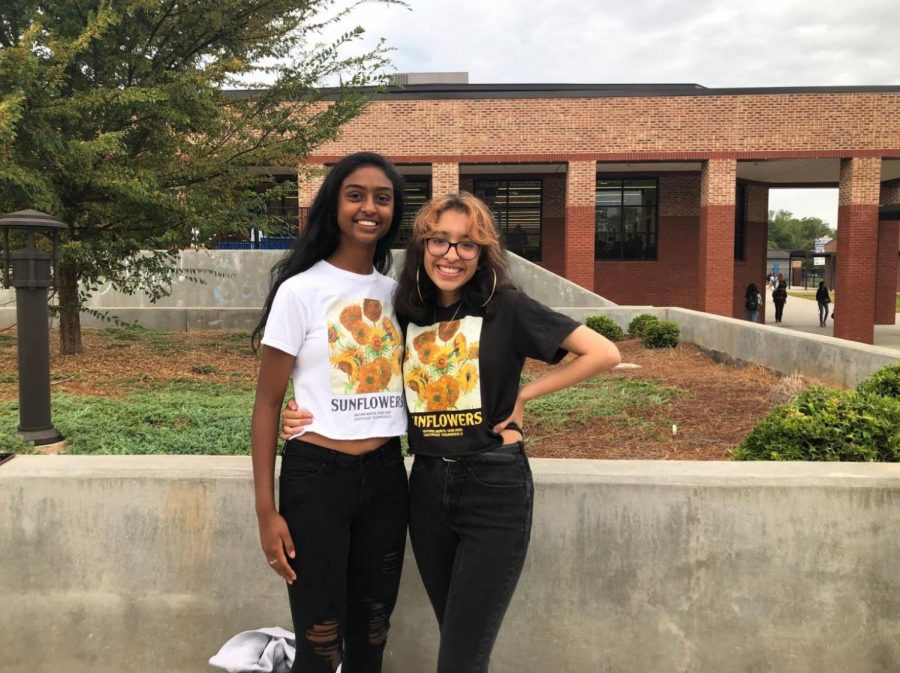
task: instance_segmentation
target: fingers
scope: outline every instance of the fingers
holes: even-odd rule
[[[289,399],[287,405],[287,409],[291,411],[296,411],[298,410],[298,406],[295,400],[293,399]]]
[[[298,578],[296,574],[290,565],[288,558],[293,559],[296,555],[295,547],[287,526],[286,522],[279,514],[267,521],[263,538],[263,548],[268,565],[290,585]]]
[[[290,566],[288,562],[287,558],[283,549],[272,551],[266,553],[268,563],[271,568],[289,584],[292,584],[296,579],[296,574]]]

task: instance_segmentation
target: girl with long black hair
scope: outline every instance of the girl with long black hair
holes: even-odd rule
[[[297,647],[293,673],[332,673],[343,661],[343,673],[378,673],[398,589],[406,536],[408,505],[406,475],[398,437],[406,428],[401,371],[402,342],[392,303],[396,283],[384,275],[391,263],[390,245],[403,215],[403,185],[395,168],[379,154],[357,153],[344,158],[330,170],[310,209],[307,229],[299,236],[288,256],[273,268],[271,287],[261,319],[252,336],[254,347],[261,342],[261,357],[251,431],[256,506],[261,545],[271,568],[287,581]],[[311,422],[298,429],[301,435],[284,443],[278,508],[274,500],[274,470],[278,417],[289,379],[293,380],[294,393],[312,413]]]

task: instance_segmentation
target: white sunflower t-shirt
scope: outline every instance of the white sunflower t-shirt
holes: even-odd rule
[[[379,272],[363,275],[343,270],[321,260],[311,268],[284,281],[274,298],[261,343],[296,357],[292,373],[294,397],[298,405],[312,411],[314,421],[304,429],[334,439],[359,439],[396,436],[406,433],[406,416],[402,392],[401,364],[403,344],[392,302],[396,283]]]

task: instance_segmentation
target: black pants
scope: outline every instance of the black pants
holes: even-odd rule
[[[775,302],[775,319],[777,322],[781,322],[785,303],[783,302]]]
[[[522,569],[530,537],[533,500],[533,486],[530,468],[520,443],[477,456],[449,462],[441,458],[416,457],[410,479],[410,534],[417,564],[440,627],[438,673],[483,673],[487,671],[492,649]]]
[[[292,673],[333,673],[343,659],[342,673],[380,673],[390,618],[397,596],[406,540],[408,508],[407,478],[398,438],[391,440],[377,449],[362,456],[351,456],[295,439],[285,443],[280,479],[280,513],[286,520],[296,548],[296,557],[291,564],[298,578],[288,589],[297,647]]]

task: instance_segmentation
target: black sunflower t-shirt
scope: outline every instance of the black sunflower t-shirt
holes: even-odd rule
[[[422,325],[411,322],[407,325],[403,372],[404,388],[409,416],[408,433],[410,452],[433,456],[461,456],[489,450],[502,444],[502,437],[491,429],[511,415],[518,394],[520,374],[526,357],[556,364],[566,353],[559,345],[581,323],[550,309],[517,290],[505,290],[497,293],[491,301],[491,310],[488,316],[483,309],[457,305],[439,308],[433,314],[433,323]]]

